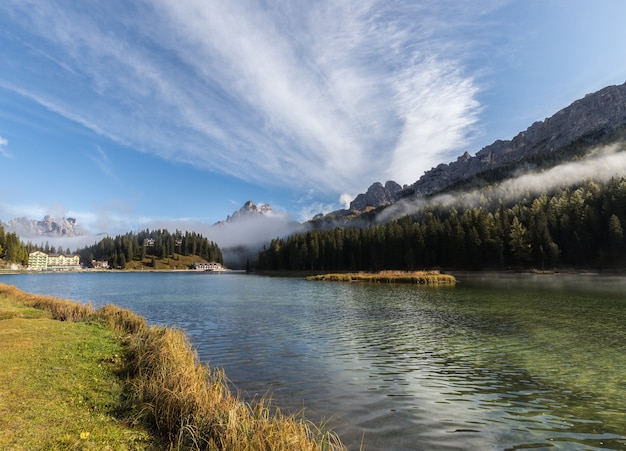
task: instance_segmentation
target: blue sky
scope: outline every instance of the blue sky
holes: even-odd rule
[[[118,233],[163,225],[185,229],[222,220],[248,200],[267,204],[299,221],[340,208],[374,182],[391,180],[410,185],[434,165],[452,161],[467,150],[471,155],[497,139],[508,139],[588,93],[626,81],[626,2],[619,0],[420,1],[334,0],[298,1],[124,0],[3,0],[0,4],[0,221],[22,216],[39,219],[46,215],[75,217],[91,232]]]

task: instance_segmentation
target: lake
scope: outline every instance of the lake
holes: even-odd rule
[[[283,410],[303,413],[314,422],[325,421],[350,449],[378,450],[533,449],[567,450],[626,449],[626,278],[591,275],[511,275],[477,274],[461,276],[456,287],[422,287],[397,285],[315,282],[294,278],[266,277],[236,273],[97,273],[0,275],[0,281],[27,291],[92,303],[97,307],[109,303],[132,309],[154,323],[185,329],[204,362],[224,368],[231,382],[247,397],[268,393]]]

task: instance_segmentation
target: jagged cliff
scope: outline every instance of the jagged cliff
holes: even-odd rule
[[[228,215],[225,220],[216,222],[214,225],[224,225],[230,223],[236,222],[240,220],[261,215],[271,215],[273,211],[272,207],[268,204],[262,203],[258,205],[255,204],[251,201],[247,201],[239,210],[235,211],[232,215]]]
[[[396,201],[398,194],[405,188],[393,181],[387,181],[384,186],[379,181],[370,186],[366,193],[358,195],[350,204],[350,210],[364,211],[369,207],[374,207],[388,205]]]

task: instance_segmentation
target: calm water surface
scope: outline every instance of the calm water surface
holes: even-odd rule
[[[12,284],[24,290],[103,305],[110,302],[134,310],[153,323],[177,326],[188,332],[203,361],[224,368],[231,381],[246,396],[270,393],[278,406],[294,412],[303,409],[307,417],[317,422],[325,419],[351,449],[379,450],[512,449],[587,450],[600,449],[626,449],[626,278],[592,276],[460,276],[461,284],[445,288],[311,282],[299,279],[262,277],[240,274],[147,273],[82,273],[72,274],[1,275],[0,282]]]

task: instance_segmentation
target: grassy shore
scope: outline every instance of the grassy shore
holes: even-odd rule
[[[223,371],[202,365],[184,333],[174,329],[147,325],[144,319],[130,311],[113,306],[94,310],[91,306],[44,296],[31,295],[0,283],[0,378],[3,382],[0,398],[0,449],[75,449],[146,450],[169,449],[249,450],[331,450],[345,449],[335,434],[322,430],[301,416],[284,414],[264,398],[249,403],[244,402],[230,390]]]
[[[401,271],[382,271],[375,273],[367,273],[363,272],[353,273],[337,273],[308,276],[306,280],[325,281],[356,282],[383,283],[403,283],[423,285],[451,285],[456,283],[455,277],[449,274],[442,274],[438,271],[415,271],[411,272]]]
[[[22,450],[129,449],[158,449],[162,443],[150,434],[147,427],[132,424],[121,403],[125,383],[117,375],[123,364],[121,357],[123,350],[115,332],[95,322],[54,321],[52,312],[32,307],[34,298],[5,285],[0,285],[0,379],[2,383],[0,390],[0,449]],[[81,309],[69,309],[64,314],[60,308],[55,311],[66,318],[77,318]]]

